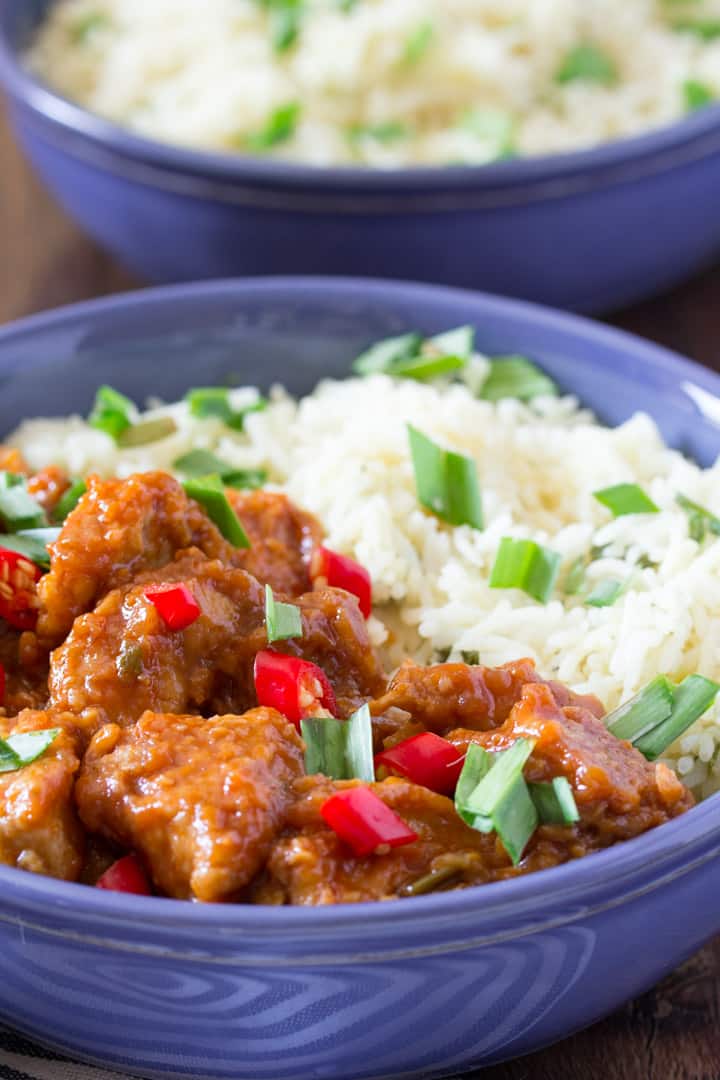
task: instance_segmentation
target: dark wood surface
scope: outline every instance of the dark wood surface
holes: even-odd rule
[[[720,938],[649,993],[587,1031],[539,1054],[482,1072],[482,1080],[719,1080],[720,1068]],[[57,305],[140,286],[80,233],[46,195],[15,149],[0,108],[0,323]],[[720,265],[676,291],[618,315],[611,322],[676,349],[720,371]]]

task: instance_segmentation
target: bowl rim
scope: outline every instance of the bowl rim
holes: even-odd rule
[[[198,150],[145,137],[98,115],[52,89],[25,66],[10,39],[8,22],[13,3],[0,7],[0,80],[15,99],[71,135],[79,136],[120,156],[177,173],[190,174],[232,183],[303,190],[331,189],[337,193],[389,193],[409,190],[417,194],[439,190],[478,191],[566,180],[581,174],[593,177],[599,183],[608,182],[620,174],[648,166],[648,159],[655,159],[652,171],[662,171],[720,150],[720,102],[710,104],[672,122],[636,135],[569,152],[527,156],[483,165],[415,166],[387,169],[352,166],[319,166],[220,151]]]
[[[314,908],[215,904],[201,905],[167,898],[126,896],[0,866],[0,912],[22,900],[31,908],[48,901],[56,911],[71,912],[80,924],[87,917],[120,924],[162,925],[180,930],[302,934],[361,927],[378,930],[400,925],[431,925],[430,920],[473,918],[474,925],[500,925],[543,907],[582,904],[585,915],[592,900],[602,910],[623,901],[623,884],[645,893],[692,869],[693,860],[706,860],[720,853],[720,791],[681,816],[648,833],[573,862],[502,882],[416,898],[411,905],[370,902]],[[357,278],[279,277],[180,284],[129,292],[66,306],[11,322],[0,328],[0,374],[4,366],[2,354],[18,340],[81,324],[98,328],[106,317],[155,310],[200,306],[211,298],[221,302],[255,296],[278,305],[312,296],[327,304],[362,293],[391,309],[395,301],[421,308],[424,300],[447,298],[467,305],[469,321],[477,321],[482,310],[491,310],[505,321],[554,331],[566,339],[597,343],[670,375],[680,385],[691,383],[720,398],[720,375],[660,346],[586,318],[526,302],[451,287]]]

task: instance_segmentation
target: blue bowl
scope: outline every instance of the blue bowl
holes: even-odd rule
[[[132,136],[51,92],[28,74],[18,59],[48,7],[48,0],[5,0],[0,6],[0,79],[8,93],[12,123],[27,154],[60,202],[89,232],[134,271],[155,281],[261,274],[344,274],[419,279],[498,292],[583,311],[605,311],[671,286],[720,254],[720,215],[716,210],[720,185],[720,104],[662,130],[588,151],[474,167],[441,167],[384,172],[349,168],[316,168],[230,155],[193,152]]]
[[[720,795],[645,836],[568,865],[516,880],[406,901],[310,909],[196,905],[163,899],[123,896],[0,867],[0,1021],[71,1055],[150,1077],[226,1080],[339,1080],[446,1075],[528,1052],[583,1027],[654,984],[720,929]],[[29,319],[0,331],[0,431],[8,432],[22,417],[88,409],[98,383],[107,381],[139,400],[151,393],[174,399],[191,385],[221,383],[230,375],[264,387],[279,379],[296,393],[306,392],[325,374],[345,375],[352,357],[369,341],[413,328],[429,335],[466,322],[477,327],[480,347],[491,353],[522,353],[535,357],[554,377],[612,424],[642,408],[654,415],[668,441],[709,465],[720,449],[720,377],[661,349],[600,326],[517,302],[440,288],[358,280],[279,279],[168,288],[92,303]]]

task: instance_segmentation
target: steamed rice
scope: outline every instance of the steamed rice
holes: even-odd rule
[[[321,383],[314,393],[297,402],[277,388],[267,409],[247,416],[245,433],[234,432],[216,418],[192,418],[185,403],[153,407],[146,416],[172,415],[178,427],[173,435],[149,446],[123,449],[79,418],[28,421],[10,438],[33,468],[55,461],[74,476],[96,471],[106,476],[158,468],[171,470],[176,457],[195,447],[209,448],[236,468],[266,468],[272,483],[322,520],[331,547],[354,556],[371,572],[376,606],[370,633],[392,667],[408,654],[424,662],[475,651],[483,664],[493,665],[524,656],[534,658],[540,671],[581,692],[594,692],[611,710],[661,672],[677,680],[694,671],[716,679],[720,674],[720,540],[710,535],[701,545],[689,538],[687,517],[674,500],[678,492],[720,515],[720,463],[705,471],[665,446],[653,420],[641,413],[614,430],[603,427],[571,397],[491,403],[476,399],[465,384],[429,385],[379,376]],[[475,459],[484,503],[485,528],[451,527],[419,508],[405,422],[411,422],[434,439]],[[490,590],[487,580],[502,536],[529,537],[563,555],[560,583],[549,604],[539,604],[518,590]],[[701,797],[720,787],[720,703],[671,748],[665,759]],[[588,587],[611,578],[627,586],[613,607],[588,608],[581,595],[564,596],[561,583],[573,561],[593,548],[597,556],[587,571]],[[662,512],[613,518],[591,492],[622,482],[639,483]],[[257,391],[243,388],[230,394],[236,408],[256,400]],[[475,374],[482,373],[483,359],[475,358]]]
[[[533,154],[575,149],[643,131],[676,120],[690,107],[720,94],[720,0],[468,0],[307,0],[302,6],[298,39],[281,53],[272,46],[272,26],[279,4],[258,0],[61,0],[52,10],[30,54],[30,65],[58,90],[96,112],[151,138],[202,148],[269,153],[317,165],[357,163],[388,168],[405,164],[481,163],[512,153]],[[557,78],[578,46],[599,50],[607,70],[561,83]]]

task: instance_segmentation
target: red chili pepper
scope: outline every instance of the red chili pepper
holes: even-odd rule
[[[289,720],[298,726],[301,719],[326,713],[337,716],[337,705],[333,689],[321,668],[307,660],[264,649],[256,655],[254,666],[254,682],[259,705],[277,709]]]
[[[324,802],[320,808],[321,816],[337,835],[352,848],[356,856],[363,857],[385,847],[390,848],[407,844],[417,840],[417,834],[368,787],[356,787],[339,791]]]
[[[21,630],[32,630],[36,625],[39,603],[37,595],[36,585],[42,573],[40,568],[23,555],[0,546],[0,618],[4,619],[12,626]]]
[[[375,760],[376,766],[383,766],[426,788],[444,794],[450,793],[454,791],[464,763],[464,755],[451,743],[432,732],[424,732],[408,739],[376,755]]]
[[[152,891],[146,875],[137,858],[133,855],[127,855],[111,865],[96,882],[96,887],[102,889],[140,895],[152,895]]]
[[[4,667],[0,662],[0,705],[3,705],[4,703],[6,684],[6,675]]]
[[[342,589],[358,597],[360,610],[366,619],[370,616],[372,608],[372,585],[370,575],[364,567],[351,558],[337,553],[323,546],[315,548],[311,562],[310,573],[313,580],[323,579],[329,586]]]
[[[145,589],[145,596],[156,608],[166,625],[173,631],[181,631],[190,626],[201,614],[201,610],[190,589],[184,584],[177,585],[152,587]]]

